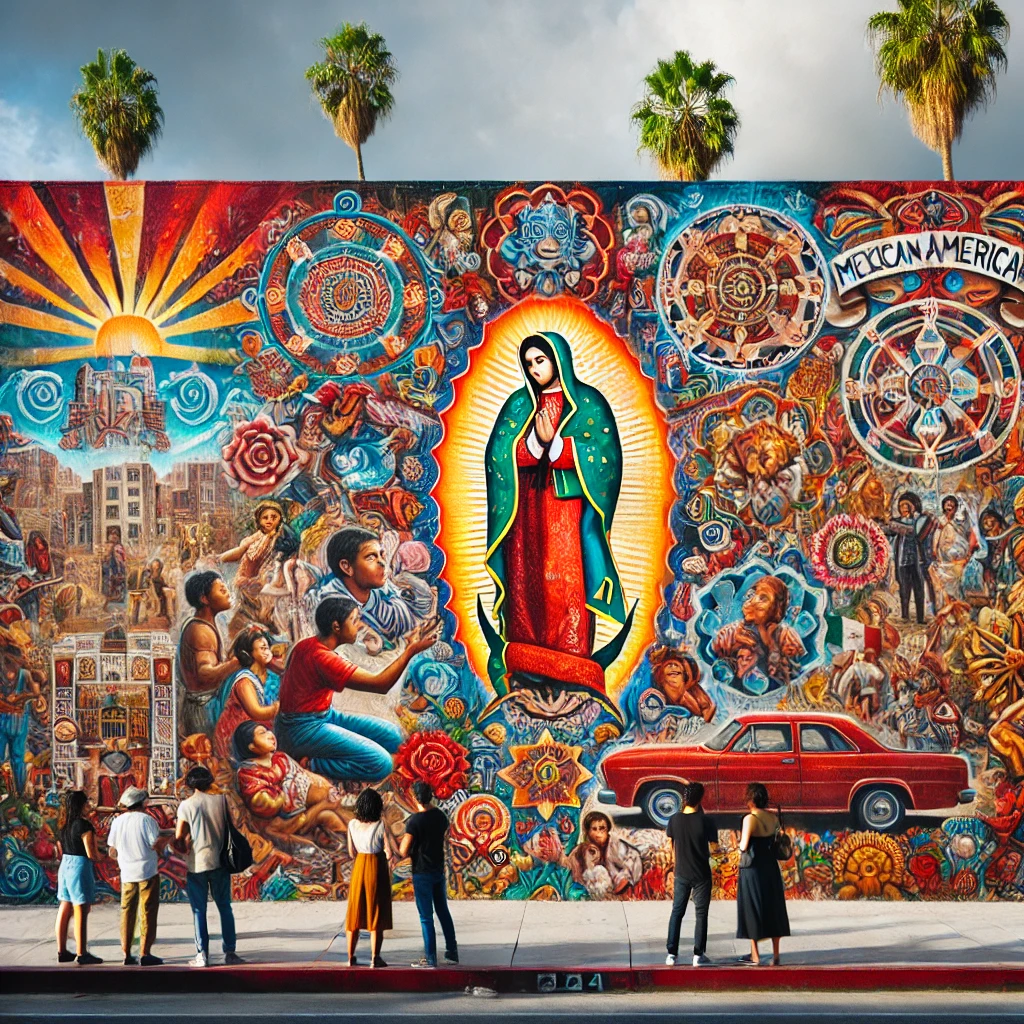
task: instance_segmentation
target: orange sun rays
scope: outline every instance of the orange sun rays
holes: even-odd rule
[[[654,616],[660,604],[668,551],[672,543],[667,520],[673,502],[672,469],[663,416],[655,404],[652,386],[613,329],[583,305],[571,299],[527,299],[486,326],[482,347],[471,353],[471,367],[455,384],[456,400],[444,417],[445,435],[437,451],[441,477],[433,492],[441,509],[439,544],[448,556],[444,573],[452,588],[450,606],[458,618],[458,637],[466,646],[474,671],[486,680],[487,645],[475,612],[478,594],[489,613],[494,599],[494,587],[485,567],[487,516],[484,449],[500,408],[510,394],[525,384],[519,368],[518,349],[523,338],[543,330],[561,333],[569,342],[578,378],[601,391],[615,414],[623,451],[622,485],[611,533],[611,545],[629,607],[637,601],[633,628],[621,653],[605,673],[608,693],[618,693],[641,653],[654,640]],[[610,640],[619,627],[598,620],[596,648]]]
[[[212,215],[201,205],[183,241],[180,233],[168,233],[159,239],[154,256],[140,283],[139,270],[145,212],[145,182],[117,182],[103,185],[113,257],[96,233],[83,230],[75,234],[78,257],[34,189],[26,184],[13,189],[4,212],[29,246],[74,296],[69,302],[31,274],[0,259],[0,275],[23,292],[46,301],[55,312],[46,312],[26,303],[0,302],[0,323],[73,339],[89,339],[91,344],[46,345],[30,348],[7,348],[3,359],[8,366],[26,366],[98,357],[97,338],[102,327],[117,317],[144,318],[154,326],[140,355],[229,364],[237,361],[233,353],[222,348],[179,344],[171,339],[256,321],[257,315],[236,297],[173,321],[257,254],[258,228],[176,299],[175,294],[197,270],[208,251]]]

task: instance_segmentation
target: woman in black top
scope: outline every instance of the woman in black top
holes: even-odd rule
[[[91,822],[84,816],[88,801],[87,794],[79,789],[64,792],[59,820],[58,846],[61,858],[58,874],[57,896],[60,902],[55,927],[59,962],[64,963],[76,959],[67,949],[67,936],[70,919],[74,915],[77,962],[85,965],[102,963],[102,959],[87,951],[87,923],[89,907],[95,899],[95,879],[92,862],[96,859],[95,829]]]
[[[769,801],[767,788],[758,782],[747,786],[746,797],[749,813],[743,819],[740,846],[741,853],[750,851],[752,858],[750,866],[740,866],[737,905],[738,916],[737,937],[750,939],[752,954],[741,958],[741,962],[756,965],[760,963],[758,941],[771,938],[773,951],[772,964],[779,965],[780,937],[791,935],[780,868],[772,848],[774,835],[780,824],[777,816],[766,810]]]

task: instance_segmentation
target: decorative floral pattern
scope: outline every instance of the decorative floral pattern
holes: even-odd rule
[[[260,415],[251,421],[236,425],[231,441],[221,449],[222,465],[230,481],[240,491],[250,497],[255,498],[272,493],[298,473],[306,458],[306,454],[298,449],[296,432],[290,425],[278,425],[265,415]]]
[[[550,730],[545,729],[538,744],[510,747],[514,763],[498,772],[498,776],[514,788],[512,807],[535,807],[543,820],[549,820],[557,806],[581,807],[579,786],[593,776],[579,761],[583,748],[553,741]]]
[[[879,582],[884,578],[889,563],[890,549],[884,533],[874,522],[859,515],[840,514],[831,518],[811,537],[811,564],[815,576],[827,586],[840,591],[854,591]]]
[[[437,799],[445,800],[467,786],[467,774],[470,767],[466,749],[441,730],[425,732],[415,732],[402,745],[394,756],[395,777],[408,788],[416,781],[423,781],[430,785]]]

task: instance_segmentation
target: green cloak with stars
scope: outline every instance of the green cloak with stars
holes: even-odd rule
[[[552,346],[565,401],[558,434],[573,441],[575,468],[550,470],[557,498],[582,498],[581,541],[588,610],[621,626],[618,635],[592,657],[605,669],[621,650],[631,623],[609,539],[621,483],[622,451],[614,415],[606,399],[597,389],[580,381],[575,374],[570,347],[560,333],[538,332]],[[484,451],[488,505],[486,567],[497,588],[492,618],[498,622],[497,630],[478,598],[478,615],[491,651],[488,667],[491,682],[499,688],[505,673],[503,654],[506,634],[503,610],[506,594],[506,570],[503,542],[515,519],[519,503],[519,483],[515,453],[518,442],[529,430],[537,409],[537,397],[528,379],[525,386],[514,392],[503,405]]]

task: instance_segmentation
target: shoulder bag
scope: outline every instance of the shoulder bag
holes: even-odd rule
[[[771,849],[776,859],[780,861],[786,861],[792,858],[794,851],[794,845],[792,839],[784,829],[781,807],[777,806],[776,810],[778,821],[777,827],[772,837]]]
[[[233,874],[239,874],[248,869],[253,863],[253,856],[251,846],[247,839],[236,827],[233,823],[228,804],[225,796],[224,805],[226,822],[224,846],[220,858],[221,866]]]

